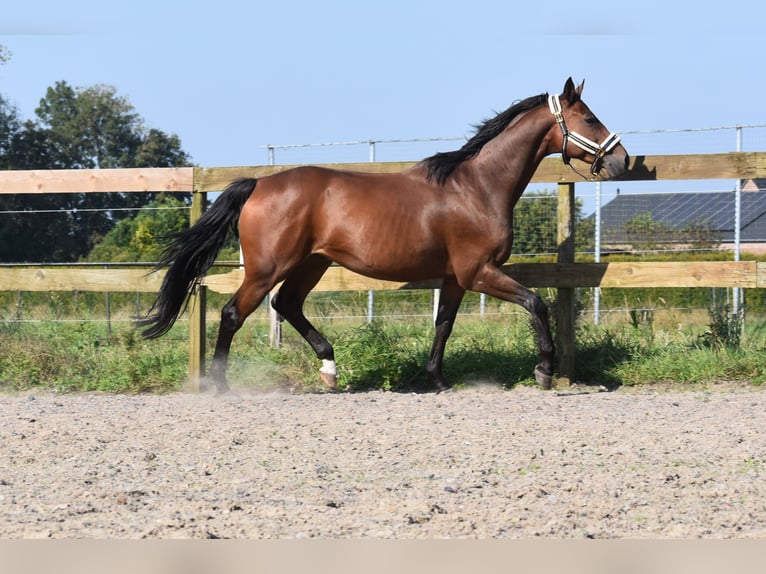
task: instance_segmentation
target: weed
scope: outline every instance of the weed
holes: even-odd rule
[[[700,344],[705,347],[718,351],[735,349],[739,349],[741,340],[742,322],[740,313],[732,313],[728,305],[713,307],[709,309],[710,322],[707,329],[700,337]]]

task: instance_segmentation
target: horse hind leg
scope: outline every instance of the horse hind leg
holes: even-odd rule
[[[323,382],[331,389],[337,389],[337,373],[333,348],[323,335],[307,320],[303,312],[303,304],[308,294],[316,285],[330,265],[330,261],[321,255],[312,255],[292,270],[280,288],[277,294],[272,300],[272,307],[307,341],[323,364],[320,370],[320,376]]]
[[[443,359],[446,343],[451,333],[459,307],[465,293],[464,289],[460,287],[455,278],[448,278],[443,281],[439,298],[439,302],[435,326],[435,335],[426,369],[429,379],[439,392],[449,389],[451,385],[445,380],[442,370]]]
[[[215,384],[219,393],[227,392],[229,388],[226,376],[226,371],[230,347],[234,336],[246,319],[261,303],[274,284],[270,282],[256,280],[246,276],[243,282],[235,294],[223,308],[221,312],[221,319],[215,348],[208,376]]]

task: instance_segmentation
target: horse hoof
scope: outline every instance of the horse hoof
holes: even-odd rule
[[[230,388],[228,384],[224,382],[225,383],[218,383],[216,386],[216,396],[224,395],[230,391]]]
[[[444,392],[450,391],[452,389],[452,385],[442,380],[434,380],[432,382],[435,388],[437,394]]]
[[[536,367],[534,372],[535,378],[537,382],[542,388],[546,390],[551,390],[553,381],[552,379],[552,375],[543,372],[540,367]]]
[[[323,383],[329,388],[333,390],[337,390],[337,374],[328,373],[320,371],[320,375]]]

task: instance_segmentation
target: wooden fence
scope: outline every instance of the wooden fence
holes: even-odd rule
[[[504,271],[529,287],[557,287],[558,386],[567,386],[574,374],[575,318],[574,292],[577,287],[719,287],[766,288],[766,264],[754,262],[574,263],[574,191],[579,177],[556,157],[542,161],[532,180],[537,183],[556,183],[558,190],[558,263],[505,265]],[[294,166],[255,166],[216,168],[174,168],[26,171],[0,171],[0,193],[165,192],[192,192],[191,222],[195,221],[203,211],[208,193],[221,190],[236,177],[262,177]],[[0,291],[72,291],[157,292],[163,273],[148,275],[144,269],[103,269],[27,268],[0,266]],[[766,177],[766,152],[739,153],[633,157],[626,180],[744,179]],[[191,304],[189,377],[192,388],[198,388],[205,361],[205,293],[207,289],[222,293],[232,293],[240,283],[241,270],[234,270],[224,274],[208,276]],[[322,291],[413,289],[438,287],[438,282],[401,283],[376,280],[357,275],[340,267],[331,267],[315,290]],[[411,167],[413,162],[334,164],[336,168],[374,172],[395,172]],[[576,164],[577,169],[587,173],[587,166]]]

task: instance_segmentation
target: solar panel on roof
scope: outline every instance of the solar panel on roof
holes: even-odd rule
[[[625,225],[642,214],[649,213],[655,222],[662,223],[676,229],[682,229],[698,223],[705,223],[715,233],[719,234],[724,240],[731,240],[735,223],[735,194],[731,192],[682,192],[676,193],[642,194],[620,194],[601,208],[601,216],[604,232],[610,239],[619,241],[625,239]],[[749,189],[757,186],[762,191],[749,191],[741,193],[741,234],[743,241],[766,241],[766,178],[743,181]]]

